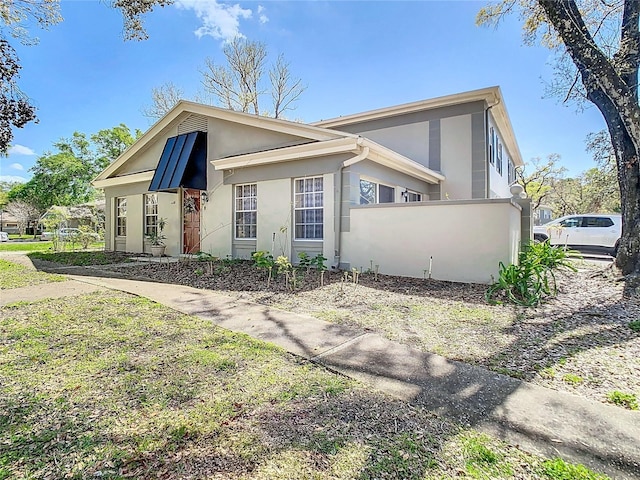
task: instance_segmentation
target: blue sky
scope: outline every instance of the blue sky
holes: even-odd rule
[[[145,131],[151,123],[140,111],[151,102],[151,89],[170,80],[184,90],[186,96],[193,96],[200,90],[201,70],[207,57],[221,62],[224,39],[237,34],[266,43],[271,59],[282,53],[290,63],[292,72],[308,86],[289,118],[308,122],[495,85],[501,86],[524,161],[557,153],[572,175],[594,166],[584,147],[586,134],[604,129],[604,122],[595,107],[578,114],[573,108],[562,106],[556,98],[544,98],[544,81],[551,80],[550,52],[544,48],[523,46],[519,19],[511,17],[497,29],[474,26],[475,15],[484,3],[479,1],[353,1],[296,1],[226,2],[210,0],[177,0],[180,4],[157,10],[144,20],[150,39],[141,42],[123,41],[121,15],[97,0],[62,0],[63,22],[47,31],[32,28],[30,32],[40,38],[38,46],[15,45],[23,65],[20,86],[38,108],[39,123],[15,131],[14,146],[9,157],[0,159],[1,177],[27,177],[38,155],[52,149],[53,142],[78,130],[88,134],[123,123]]]

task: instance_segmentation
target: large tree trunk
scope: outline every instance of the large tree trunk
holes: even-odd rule
[[[633,283],[637,283],[640,278],[640,172],[638,156],[633,144],[613,106],[601,91],[591,91],[588,98],[598,106],[606,121],[616,155],[616,159],[620,192],[623,223],[623,230],[617,257],[616,264],[621,270],[623,274],[637,277]]]
[[[550,23],[561,37],[574,63],[579,71],[589,99],[597,106],[606,121],[616,155],[622,209],[623,231],[616,264],[627,277],[630,290],[640,293],[640,173],[639,169],[640,137],[640,109],[638,103],[637,81],[640,59],[638,53],[640,42],[639,26],[640,4],[637,0],[625,0],[619,50],[613,59],[608,58],[598,47],[585,25],[580,12],[574,0],[538,0]]]

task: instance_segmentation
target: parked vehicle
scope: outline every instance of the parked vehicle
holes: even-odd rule
[[[597,253],[605,253],[615,257],[618,249],[622,232],[622,220],[620,214],[585,214],[581,215],[571,215],[562,217],[540,226],[534,226],[534,239],[539,242],[546,241],[553,245],[559,245],[586,252]]]
[[[93,232],[83,232],[77,228],[62,228],[55,232],[43,232],[40,236],[40,240],[44,241],[47,240],[52,240],[55,235],[57,235],[57,238],[61,241],[71,241],[79,238],[84,235],[90,235],[94,241],[99,241],[100,237],[97,233]]]
[[[0,242],[5,242],[9,240],[9,237],[7,232],[2,231],[1,233],[0,231]]]

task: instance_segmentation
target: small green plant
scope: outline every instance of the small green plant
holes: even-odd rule
[[[540,472],[543,476],[552,480],[606,480],[608,477],[599,474],[592,471],[586,467],[580,464],[570,464],[559,458],[556,458],[544,461],[540,468]]]
[[[629,326],[630,329],[635,332],[640,332],[640,320],[634,320],[636,321],[631,321],[628,326]]]
[[[540,376],[544,378],[553,379],[556,377],[556,372],[554,368],[552,367],[547,367],[540,370]]]
[[[584,380],[583,378],[577,375],[573,374],[565,374],[562,378],[562,380],[566,383],[573,385],[577,385],[583,382]]]
[[[615,390],[615,391],[609,393],[607,396],[609,402],[622,407],[632,410],[638,410],[639,408],[638,400],[636,395]]]
[[[317,254],[316,256],[311,259],[311,266],[312,266],[317,270],[321,272],[327,270],[327,268],[326,264],[327,258],[325,257],[321,254]]]
[[[150,241],[151,245],[156,246],[160,246],[165,245],[164,241],[167,237],[162,233],[166,225],[166,219],[160,218],[157,224],[157,228],[150,233],[144,235]]]
[[[485,297],[489,303],[503,303],[496,298],[501,295],[510,302],[523,306],[537,306],[544,298],[557,294],[554,270],[564,268],[576,271],[568,256],[569,253],[561,248],[552,246],[547,243],[534,243],[524,247],[520,253],[518,264],[511,264],[507,266],[500,261],[499,268],[499,279],[488,288]]]
[[[306,269],[307,273],[309,272],[312,265],[312,258],[305,252],[299,252],[298,255],[299,263],[298,261],[298,266],[303,269]]]

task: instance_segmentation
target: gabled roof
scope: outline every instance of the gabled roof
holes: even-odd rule
[[[244,113],[188,101],[182,100],[158,121],[119,157],[102,172],[97,176],[94,182],[98,182],[96,186],[103,186],[104,182],[126,162],[152,142],[155,138],[163,133],[168,127],[191,114],[195,114],[240,124],[292,135],[315,141],[319,141],[358,136],[347,133],[339,132],[326,128],[284,120]]]
[[[503,98],[499,85],[486,88],[413,102],[330,119],[312,123],[311,125],[326,128],[338,128],[364,122],[422,111],[480,101],[484,101],[491,110],[513,160],[516,165],[524,165]]]

